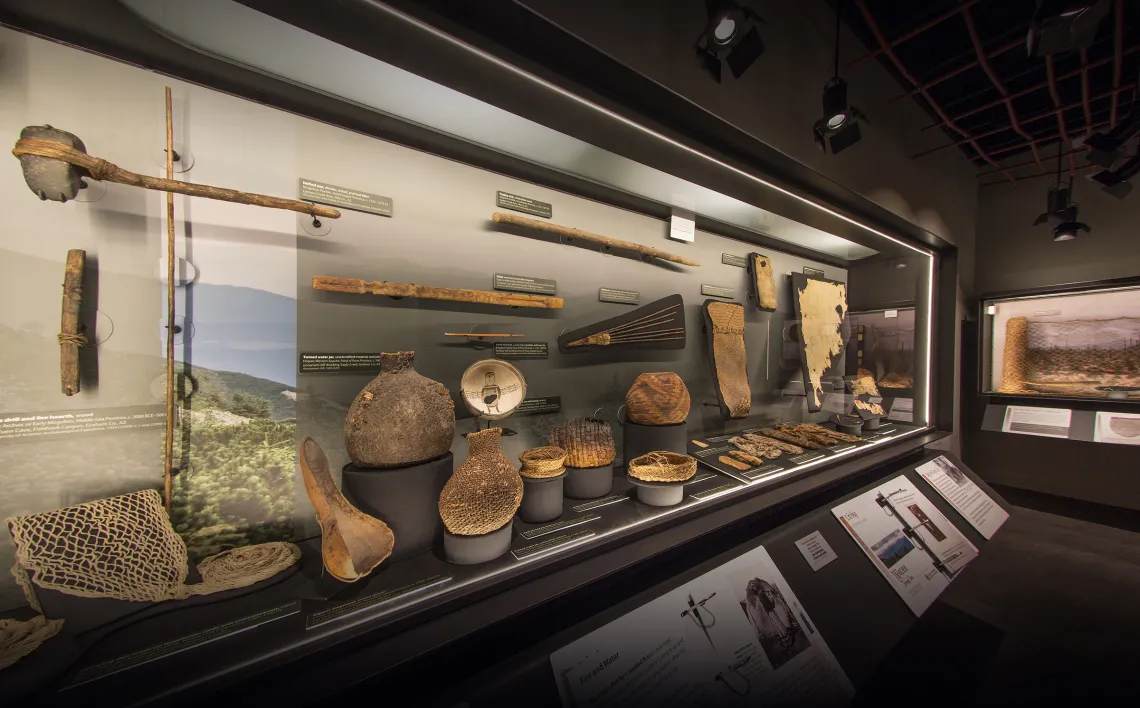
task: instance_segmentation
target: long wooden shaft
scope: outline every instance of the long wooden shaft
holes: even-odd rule
[[[496,212],[491,216],[494,222],[526,227],[611,247],[632,251],[644,255],[688,266],[700,266],[699,262],[655,248],[605,236],[578,229],[529,218],[501,212]]]
[[[449,333],[444,333],[444,336],[451,337],[483,338],[490,337],[499,338],[514,337],[519,337],[526,336],[522,334],[490,333]]]
[[[328,218],[340,218],[339,210],[302,201],[180,181],[168,177],[164,179],[141,175],[121,168],[105,160],[88,154],[56,141],[31,138],[18,140],[13,150],[14,156],[31,155],[60,160],[84,169],[95,179],[160,191],[170,192],[236,203],[288,210]]]
[[[313,276],[312,283],[313,289],[336,292],[382,295],[497,305],[553,309],[561,309],[563,305],[563,298],[504,292],[497,292],[448,288],[420,285],[323,276]]]
[[[174,192],[166,191],[166,211],[167,233],[166,249],[167,265],[167,321],[166,344],[166,401],[164,467],[164,504],[168,514],[171,510],[172,497],[174,417],[175,406],[174,389],[175,293],[175,243]],[[165,150],[167,179],[171,180],[173,173],[173,152],[172,95],[170,86],[165,86],[166,144]]]
[[[61,389],[65,395],[70,396],[80,392],[79,361],[79,350],[84,340],[80,332],[80,313],[82,302],[82,279],[85,263],[85,251],[77,249],[68,250],[64,277],[60,337],[59,335],[60,355]]]

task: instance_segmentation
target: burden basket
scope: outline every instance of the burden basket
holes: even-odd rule
[[[678,482],[688,480],[696,474],[697,461],[690,456],[666,451],[655,451],[635,458],[628,463],[627,470],[630,476],[640,480],[654,482]]]

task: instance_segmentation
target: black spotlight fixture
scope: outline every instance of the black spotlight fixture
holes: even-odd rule
[[[1054,220],[1059,222],[1053,229],[1053,238],[1054,242],[1074,240],[1082,232],[1090,232],[1092,227],[1078,221],[1078,205],[1071,201],[1073,182],[1071,176],[1067,187],[1062,185],[1061,181],[1062,167],[1061,163],[1062,145],[1058,142],[1057,180],[1056,184],[1050,187],[1047,196],[1047,210],[1038,216],[1032,225],[1036,226],[1043,224],[1050,220]]]
[[[1123,199],[1129,195],[1132,190],[1132,185],[1130,181],[1136,174],[1140,173],[1140,151],[1125,161],[1116,170],[1104,170],[1091,175],[1091,179],[1103,186],[1106,193],[1118,199]]]
[[[707,23],[694,47],[700,65],[717,83],[721,82],[722,62],[727,64],[735,79],[739,79],[766,50],[757,26],[763,20],[750,9],[729,0],[706,0]]]
[[[1094,134],[1088,137],[1083,143],[1089,148],[1086,157],[1089,162],[1110,171],[1123,156],[1125,144],[1131,139],[1140,134],[1140,111],[1134,110],[1129,118],[1120,122],[1107,132]]]
[[[857,108],[848,103],[847,83],[839,76],[840,22],[839,4],[837,2],[834,59],[834,75],[825,85],[822,100],[824,116],[813,125],[814,139],[820,150],[836,154],[858,142],[861,138],[860,120],[867,121],[866,116]]]
[[[1087,47],[1093,43],[1100,25],[1111,9],[1112,0],[1041,0],[1033,16],[1027,35],[1027,48],[1029,56],[1042,56]]]

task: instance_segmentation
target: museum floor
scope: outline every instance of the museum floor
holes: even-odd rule
[[[924,705],[1091,705],[1106,699],[1127,697],[1130,704],[1140,688],[1140,673],[1135,664],[1140,617],[1140,534],[1119,521],[1115,527],[1018,506],[1010,520],[966,573],[954,583],[892,655],[857,703],[872,706],[899,690],[900,675],[909,688],[922,692]]]

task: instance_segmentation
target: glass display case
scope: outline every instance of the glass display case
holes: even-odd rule
[[[5,94],[23,96],[4,113],[3,128],[31,152],[64,133],[20,133],[27,126],[67,124],[90,153],[138,171],[265,196],[239,205],[180,193],[170,222],[165,195],[109,180],[107,168],[76,174],[75,199],[42,201],[38,176],[12,162],[4,185],[14,222],[4,239],[7,302],[27,298],[28,308],[4,309],[2,516],[16,518],[0,556],[23,570],[0,580],[0,608],[29,603],[64,627],[60,640],[100,649],[77,665],[68,653],[29,659],[41,675],[84,686],[239,632],[254,658],[315,651],[353,634],[459,608],[466,602],[716,512],[734,521],[778,503],[774,489],[802,495],[947,431],[951,398],[933,374],[952,348],[953,247],[844,208],[556,87],[440,33],[392,15],[407,35],[521,88],[536,109],[519,114],[233,2],[170,3],[130,0],[141,33],[157,25],[187,74],[202,79],[195,62],[225,58],[226,89],[248,80],[248,99],[174,80],[163,133],[163,77],[4,28],[0,37],[22,70],[6,75]],[[133,585],[67,567],[92,549],[55,554],[59,531],[80,540],[98,515],[144,521],[114,526],[130,538],[120,562],[145,580]],[[912,307],[848,311],[852,271],[880,270]],[[61,350],[79,385],[63,392],[54,366]],[[63,330],[59,334],[59,277],[66,272]],[[172,439],[169,476],[162,467],[167,425]],[[86,251],[86,263],[72,262],[68,250]]]
[[[1059,288],[1043,292],[1013,294],[981,298],[981,391],[986,394],[1049,399],[1068,398],[1100,400],[1140,401],[1140,285],[1133,283],[1105,283]]]

